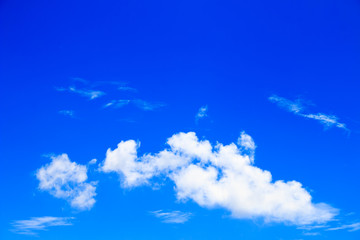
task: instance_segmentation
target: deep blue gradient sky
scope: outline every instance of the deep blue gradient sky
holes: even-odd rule
[[[327,224],[332,228],[360,222],[360,183],[359,179],[360,157],[360,4],[359,0],[247,1],[33,1],[3,0],[0,4],[0,77],[1,81],[0,108],[1,191],[0,206],[0,239],[7,239],[155,239],[360,239],[360,231],[336,230],[306,231],[295,226],[281,223],[266,223],[261,219],[235,219],[223,208],[210,209],[201,207],[193,201],[181,202],[176,200],[173,181],[166,179],[158,190],[145,186],[123,190],[117,174],[100,172],[97,165],[87,165],[90,160],[96,158],[101,164],[108,148],[114,149],[120,141],[132,139],[140,141],[139,155],[163,150],[167,139],[176,133],[194,131],[200,139],[208,139],[212,144],[236,142],[241,132],[246,131],[256,142],[255,166],[271,172],[274,180],[300,181],[316,202],[324,202],[341,211],[336,220]],[[40,191],[36,171],[51,161],[45,155],[67,153],[72,161],[88,166],[89,181],[98,181],[96,203],[92,209],[83,211],[72,208],[66,200],[56,198],[45,191]],[[325,127],[321,122],[294,114],[268,100],[274,94],[293,101],[299,99],[307,103],[306,112],[338,116],[338,122],[345,123],[349,131],[335,127]],[[71,226],[49,227],[48,231],[37,231],[37,237],[14,232],[14,221],[44,216],[73,217]],[[190,219],[182,224],[165,223],[150,213],[157,210],[192,213]],[[105,104],[118,99],[142,100],[155,105],[150,111],[132,103],[118,108],[104,108]],[[93,100],[67,90],[70,86],[101,91],[107,93]],[[196,121],[195,116],[201,106],[208,106],[207,116]],[[115,82],[134,89],[120,91]],[[61,114],[63,110],[73,111],[73,117]]]

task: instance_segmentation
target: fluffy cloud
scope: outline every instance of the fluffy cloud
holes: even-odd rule
[[[165,223],[183,223],[189,220],[192,214],[190,213],[186,213],[179,211],[175,211],[165,212],[162,210],[159,210],[151,212],[155,217],[159,218]]]
[[[146,154],[139,157],[136,150],[141,144],[133,140],[121,141],[115,150],[108,149],[105,159],[100,169],[105,172],[116,172],[122,177],[122,187],[128,188],[150,184],[150,180],[156,176],[166,176],[174,182],[176,195],[179,200],[193,200],[202,207],[211,208],[224,208],[230,211],[233,218],[261,218],[268,222],[281,222],[298,225],[322,223],[332,220],[338,211],[325,203],[313,203],[311,195],[296,181],[273,181],[270,172],[254,166],[252,155],[255,148],[255,144],[250,136],[243,132],[238,141],[239,146],[233,143],[226,145],[218,143],[214,146],[207,140],[200,141],[194,132],[175,134],[167,140],[168,148],[163,150],[156,154]]]
[[[46,191],[57,198],[65,199],[70,202],[71,206],[78,209],[83,210],[92,208],[95,203],[96,189],[96,182],[87,182],[87,167],[70,161],[66,153],[61,155],[51,157],[52,162],[42,167],[37,171],[36,176],[39,181],[39,189]]]
[[[39,231],[43,231],[48,229],[49,227],[58,226],[68,226],[73,224],[69,221],[74,218],[71,217],[57,217],[46,216],[42,217],[35,217],[31,218],[28,220],[18,220],[13,222],[12,225],[14,227],[13,231],[19,234],[34,235]]]
[[[302,117],[316,120],[322,124],[326,127],[335,127],[343,129],[347,131],[349,131],[344,123],[339,122],[337,117],[333,115],[329,115],[321,113],[313,114],[308,114],[302,113],[304,109],[304,107],[302,103],[303,101],[299,99],[295,101],[293,101],[280,97],[276,95],[271,95],[273,96],[269,97],[269,101],[276,103],[279,107],[284,108],[284,109],[297,115]]]

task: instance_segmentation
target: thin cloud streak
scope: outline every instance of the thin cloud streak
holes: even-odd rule
[[[134,106],[136,106],[141,109],[147,111],[151,111],[165,106],[165,104],[163,103],[153,103],[139,99],[131,101],[136,105]]]
[[[327,231],[345,230],[349,230],[347,231],[351,232],[360,230],[360,222],[355,222],[357,223],[349,224],[345,224],[338,227],[328,228]]]
[[[130,102],[130,100],[112,100],[112,101],[104,105],[104,108],[111,107],[116,108],[120,108],[124,106],[129,104]]]
[[[28,220],[21,220],[13,221],[12,224],[13,228],[12,231],[19,234],[30,235],[36,235],[38,231],[44,231],[48,230],[49,227],[60,226],[68,226],[72,225],[71,221],[69,221],[75,218],[71,217],[59,217],[45,216],[43,217],[33,217]]]
[[[58,112],[60,113],[59,114],[70,117],[74,118],[75,116],[75,115],[74,111],[70,110],[62,110]]]
[[[124,91],[137,92],[137,89],[136,89],[132,87],[125,86],[121,86],[117,88],[119,89],[117,90]]]
[[[113,108],[120,108],[130,104],[130,103],[137,107],[137,108],[141,109],[145,111],[152,111],[165,106],[165,104],[163,103],[153,103],[139,99],[132,100],[126,99],[123,99],[119,100],[113,100],[108,103],[104,105],[104,108],[112,107]]]
[[[150,212],[152,214],[156,217],[162,220],[162,222],[167,223],[183,223],[187,222],[190,218],[192,214],[190,213],[189,213],[178,211],[165,212],[162,210],[159,210]]]
[[[321,113],[311,114],[302,113],[305,108],[303,104],[304,101],[300,99],[293,101],[287,99],[276,95],[273,95],[268,98],[270,102],[277,104],[279,107],[284,109],[295,114],[295,115],[300,116],[305,118],[317,120],[319,122],[327,128],[331,127],[335,127],[348,131],[350,130],[346,127],[346,124],[338,122],[338,117],[337,117],[333,115],[329,115]]]
[[[79,95],[90,99],[91,100],[98,98],[106,94],[103,92],[98,90],[80,89],[79,89],[75,87],[69,87],[67,88],[56,88],[57,91],[64,92],[70,92],[75,93]]]
[[[121,91],[137,92],[137,89],[132,87],[128,86],[128,83],[124,82],[114,81],[99,81],[92,83],[91,86],[96,87],[98,86],[109,85],[117,86],[117,89]]]

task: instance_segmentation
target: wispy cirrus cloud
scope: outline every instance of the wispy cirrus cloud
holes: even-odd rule
[[[184,223],[188,221],[192,215],[191,213],[178,211],[173,211],[165,212],[162,210],[159,210],[150,212],[152,214],[156,217],[160,219],[161,219],[162,222],[167,223]]]
[[[137,100],[132,100],[132,101],[135,105],[136,106],[141,109],[147,111],[151,111],[165,106],[165,104],[163,103],[155,103],[146,101],[139,99],[135,99]]]
[[[279,107],[283,108],[288,111],[296,114],[301,112],[304,108],[301,100],[298,99],[294,101],[289,100],[285,98],[277,96],[278,95],[273,95],[268,98],[271,102],[276,103]]]
[[[326,229],[328,231],[345,230],[347,230],[351,232],[360,230],[360,222],[355,222],[357,223],[348,224],[344,224],[340,226],[336,227],[334,227]]]
[[[313,114],[303,113],[303,112],[305,108],[304,101],[300,99],[293,101],[287,99],[276,95],[273,95],[268,98],[270,102],[277,104],[279,107],[284,109],[297,115],[305,118],[317,120],[319,122],[327,128],[330,127],[335,127],[340,128],[344,130],[349,131],[349,130],[346,126],[346,124],[339,122],[338,117],[331,115],[320,113]]]
[[[104,108],[110,107],[115,108],[120,108],[125,106],[129,104],[132,104],[138,108],[143,110],[146,111],[150,111],[155,110],[159,108],[163,107],[166,105],[163,103],[154,103],[139,99],[132,100],[126,99],[121,99],[119,100],[113,100],[104,105]]]
[[[90,99],[91,100],[98,98],[106,94],[105,93],[105,92],[97,90],[85,89],[79,89],[73,86],[66,88],[56,88],[57,91],[64,92],[64,91],[78,94],[79,95]]]
[[[122,99],[120,100],[113,100],[104,105],[104,108],[111,107],[116,108],[120,108],[129,104],[130,102],[131,101],[126,99]]]
[[[96,182],[87,182],[88,177],[87,174],[87,167],[70,161],[67,154],[64,154],[56,156],[51,156],[52,161],[36,171],[36,176],[39,181],[39,189],[48,192],[55,197],[67,200],[71,206],[80,210],[84,210],[91,209],[95,203],[96,189]]]
[[[120,86],[116,89],[123,91],[137,92],[137,89],[132,87],[126,86]]]
[[[119,81],[98,81],[91,83],[91,86],[96,87],[96,86],[100,86],[109,85],[116,86],[117,90],[123,91],[136,92],[137,92],[137,89],[133,87],[128,86],[128,84],[127,82]]]
[[[345,130],[348,130],[345,124],[338,121],[338,117],[337,117],[333,115],[327,115],[320,113],[316,113],[318,114],[302,114],[301,116],[319,121],[319,122],[327,127],[331,127],[334,126],[338,128],[341,128]]]
[[[40,231],[44,231],[48,230],[49,227],[60,226],[68,226],[72,225],[71,220],[75,218],[71,217],[59,217],[46,216],[42,217],[33,217],[27,220],[17,220],[12,222],[11,224],[13,227],[12,231],[19,234],[31,235],[35,235]]]

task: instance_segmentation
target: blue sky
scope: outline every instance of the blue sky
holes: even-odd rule
[[[0,139],[1,161],[0,239],[276,239],[360,239],[360,195],[359,191],[360,129],[359,93],[360,87],[360,1],[104,1],[100,2],[78,1],[5,1],[0,4],[0,60],[1,98]]]

